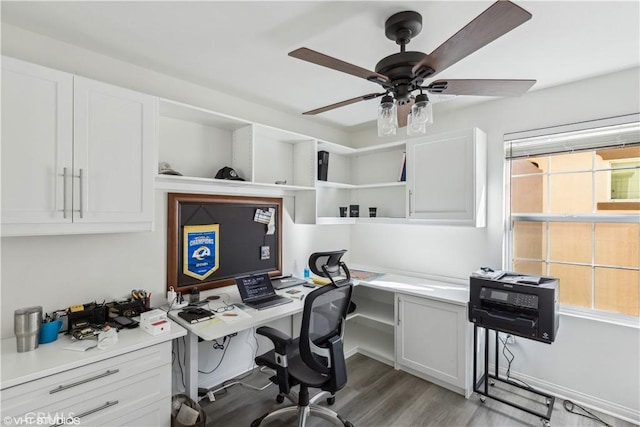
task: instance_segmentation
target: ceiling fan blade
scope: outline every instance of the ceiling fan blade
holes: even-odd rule
[[[405,127],[407,125],[408,117],[411,111],[411,109],[415,102],[415,98],[412,96],[409,102],[403,105],[397,105],[397,119],[399,128]]]
[[[385,95],[386,91],[381,93],[373,93],[361,96],[347,100],[316,109],[312,110],[302,113],[304,115],[313,115],[317,114],[348,105],[358,102],[373,99]]]
[[[458,80],[438,80],[433,82],[427,86],[427,91],[431,93],[450,95],[494,96],[508,97],[511,96],[520,96],[529,90],[536,82],[536,80],[510,80],[488,79],[462,79]]]
[[[530,19],[532,15],[520,7],[506,0],[499,0],[487,9],[414,66],[413,72],[417,74],[422,67],[429,67],[435,71],[432,76],[447,68],[472,53],[488,44]]]
[[[390,80],[384,75],[360,67],[303,47],[295,50],[289,53],[289,56],[339,71],[372,81],[381,84]]]

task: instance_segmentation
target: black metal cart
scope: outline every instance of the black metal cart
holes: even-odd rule
[[[486,397],[490,398],[531,414],[535,416],[539,416],[542,422],[544,427],[550,427],[550,422],[551,416],[555,402],[555,396],[539,391],[531,387],[526,387],[507,378],[501,378],[499,371],[499,342],[498,335],[499,331],[480,326],[474,325],[474,351],[473,364],[474,392],[478,393],[482,402],[486,402]],[[514,402],[500,397],[491,393],[491,387],[495,385],[495,381],[501,382],[545,398],[547,409],[546,413],[538,412]],[[485,329],[484,350],[484,371],[478,380],[477,368],[478,329]],[[493,374],[489,372],[489,330],[495,331],[495,370]]]

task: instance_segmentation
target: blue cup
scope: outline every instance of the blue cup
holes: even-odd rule
[[[57,319],[52,321],[41,324],[39,342],[41,344],[49,343],[57,340],[58,336],[63,324],[61,319]]]

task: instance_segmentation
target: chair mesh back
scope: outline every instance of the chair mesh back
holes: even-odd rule
[[[314,291],[308,295],[305,304],[302,322],[300,345],[302,360],[313,369],[319,372],[330,373],[325,358],[317,354],[312,347],[327,348],[329,339],[333,337],[340,337],[342,330],[342,324],[346,315],[351,297],[352,285],[338,287],[333,284],[328,284]]]
[[[312,254],[309,259],[309,266],[312,272],[317,275],[323,277],[337,277],[340,273],[340,260],[346,251],[347,250],[338,250],[340,251],[322,252],[317,252]],[[329,276],[323,271],[323,267],[328,270]]]

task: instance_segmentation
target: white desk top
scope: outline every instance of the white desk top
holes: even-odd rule
[[[178,316],[179,310],[173,310],[169,312],[169,317],[204,340],[213,340],[290,315],[301,312],[304,305],[304,299],[294,299],[293,302],[259,311],[245,306],[243,310],[244,314],[236,320],[230,317],[224,318],[222,314],[216,314],[215,318],[207,321],[191,324]],[[460,285],[420,278],[391,274],[385,274],[378,278],[367,281],[355,281],[358,286],[363,286],[427,298],[453,304],[466,306],[469,299],[469,293],[468,288]],[[220,299],[211,301],[203,307],[214,310],[225,305],[241,303],[241,299],[236,285],[224,287],[202,292],[201,299],[213,295],[220,295]],[[287,296],[286,291],[290,289],[297,289],[307,294],[314,289],[301,286],[276,291],[281,295]]]
[[[201,338],[208,341],[220,338],[256,326],[297,313],[302,312],[304,305],[304,299],[296,299],[292,298],[293,302],[261,310],[257,310],[244,306],[241,315],[236,318],[232,317],[224,317],[222,313],[216,314],[214,319],[197,323],[191,324],[178,316],[179,310],[173,310],[168,313],[170,318]],[[220,299],[211,301],[201,308],[213,310],[227,305],[242,303],[236,284],[200,293],[202,300],[213,295],[219,295]],[[302,286],[297,286],[277,291],[279,295],[287,296],[286,290],[298,289],[306,295],[314,289]]]
[[[453,304],[466,306],[469,300],[469,288],[464,286],[435,280],[392,274],[385,274],[378,278],[372,279],[366,282],[361,281],[359,284],[373,288],[422,297]]]
[[[37,349],[28,352],[18,353],[16,349],[17,345],[15,337],[0,340],[1,352],[1,378],[0,387],[3,389],[75,368],[148,347],[186,335],[186,330],[173,321],[169,332],[154,336],[143,331],[140,327],[133,329],[123,329],[118,334],[118,343],[104,350],[93,348],[83,352],[64,350],[63,347],[68,346],[72,341],[68,335],[60,334],[58,339],[53,342],[39,345]]]

